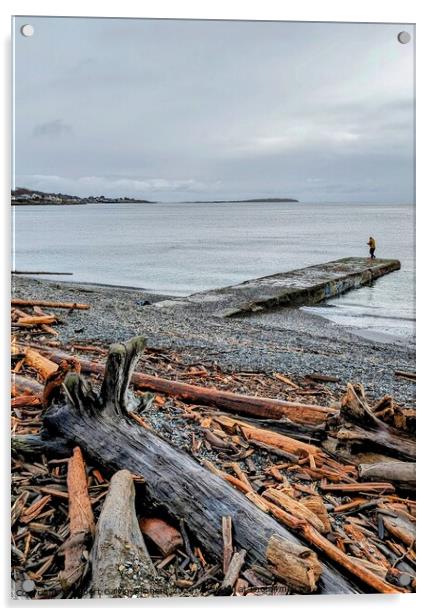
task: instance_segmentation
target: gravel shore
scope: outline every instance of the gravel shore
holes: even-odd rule
[[[167,298],[138,289],[50,281],[19,276],[13,276],[13,297],[89,303],[92,309],[86,311],[76,310],[64,318],[64,323],[57,328],[61,342],[93,341],[103,343],[121,341],[138,334],[146,335],[149,347],[157,348],[178,349],[187,363],[218,364],[225,370],[272,373],[277,372],[301,377],[314,371],[340,378],[338,384],[329,384],[332,389],[342,390],[348,381],[361,382],[370,398],[377,399],[389,393],[401,404],[413,406],[415,402],[415,382],[395,376],[394,370],[415,372],[415,349],[412,343],[373,341],[360,337],[336,324],[298,309],[285,310],[284,326],[278,318],[249,317],[228,319],[214,316],[205,303],[199,304]]]

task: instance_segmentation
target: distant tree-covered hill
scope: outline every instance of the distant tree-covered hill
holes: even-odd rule
[[[127,197],[120,197],[116,198],[112,197],[98,196],[81,197],[60,193],[51,193],[24,188],[17,188],[11,191],[11,204],[16,205],[25,204],[29,205],[36,204],[75,204],[98,203],[154,203],[154,202],[142,199],[138,199]]]

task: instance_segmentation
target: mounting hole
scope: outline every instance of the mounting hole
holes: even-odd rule
[[[402,44],[406,44],[410,42],[411,38],[411,36],[409,32],[405,31],[401,31],[398,35],[397,37],[399,42]]]
[[[26,24],[22,26],[20,30],[22,35],[25,37],[32,37],[34,33],[34,27],[30,24]]]

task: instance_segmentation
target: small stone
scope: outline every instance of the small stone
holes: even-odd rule
[[[35,584],[33,580],[27,579],[25,580],[24,580],[22,584],[22,588],[25,592],[29,593],[33,591],[35,588]]]

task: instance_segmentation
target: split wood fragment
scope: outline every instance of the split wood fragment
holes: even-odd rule
[[[173,553],[175,550],[183,545],[183,540],[179,531],[162,519],[151,517],[153,518],[142,518],[139,523],[140,529],[144,535],[154,543],[165,557]]]
[[[222,516],[222,526],[223,548],[223,573],[226,574],[232,557],[233,552],[232,539],[232,520],[230,516]]]
[[[242,549],[240,551],[234,552],[231,559],[224,577],[223,581],[219,590],[217,594],[223,596],[232,594],[233,589],[237,581],[244,563],[246,556],[246,550]]]

